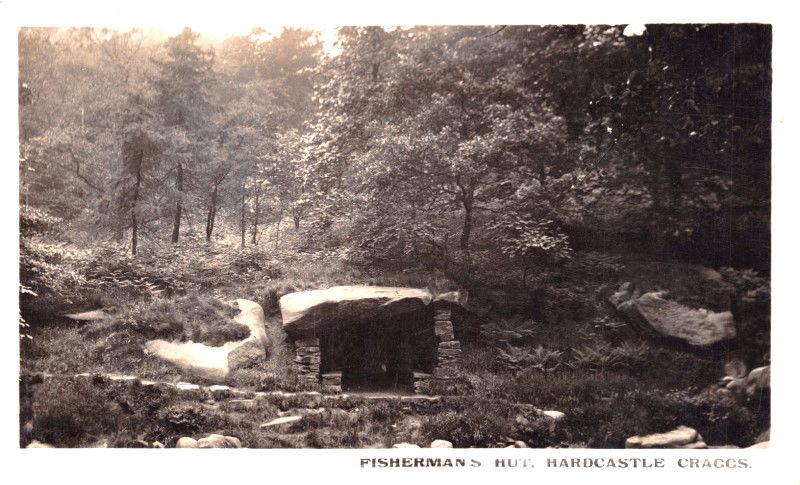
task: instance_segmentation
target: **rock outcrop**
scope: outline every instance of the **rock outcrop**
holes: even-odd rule
[[[250,335],[246,338],[239,341],[227,342],[221,346],[216,347],[194,342],[170,342],[162,340],[152,340],[145,343],[145,353],[170,362],[190,373],[215,382],[222,382],[232,370],[250,366],[266,358],[266,350],[268,341],[263,310],[259,304],[248,300],[239,299],[235,302],[241,312],[234,319],[234,323],[246,326],[250,329]]]
[[[178,439],[175,448],[197,448],[198,441],[196,439],[189,437],[182,437]]]
[[[664,433],[660,433],[643,436],[637,436],[629,437],[625,443],[625,448],[635,449],[652,448],[674,448],[701,449],[708,448],[702,437],[695,429],[684,426],[680,426],[674,430]]]
[[[770,366],[765,366],[756,368],[750,371],[745,380],[744,385],[746,394],[751,397],[762,391],[770,388]]]
[[[437,440],[432,441],[430,445],[430,448],[453,448],[453,446],[452,442],[445,440],[439,439],[435,439]]]
[[[104,309],[100,309],[93,310],[77,313],[65,314],[64,316],[75,321],[88,322],[103,320],[107,319],[109,316]]]
[[[420,446],[419,445],[402,442],[403,443],[398,443],[393,445],[392,448],[398,449],[409,448],[420,448]]]
[[[226,436],[218,434],[211,434],[208,436],[198,440],[188,437],[179,438],[176,444],[176,448],[242,448],[241,442],[238,438],[230,436]]]
[[[287,416],[276,418],[268,422],[260,424],[260,428],[265,428],[287,424],[288,424],[302,420],[302,416],[294,415],[290,416]]]
[[[528,448],[527,444],[523,441],[519,440],[514,440],[513,442],[509,441],[507,446],[504,447],[506,448]]]
[[[55,448],[54,446],[49,444],[40,442],[37,440],[33,440],[25,447],[28,448]]]
[[[736,358],[727,360],[724,367],[726,375],[736,379],[745,377],[747,374],[747,366],[742,359]]]
[[[770,389],[770,366],[764,366],[753,369],[748,373],[746,367],[742,362],[741,366],[731,366],[726,363],[726,372],[728,375],[724,376],[717,384],[719,392],[728,393],[738,399],[753,398]]]
[[[212,434],[197,441],[197,448],[242,448],[241,442],[238,438],[230,436],[225,436],[217,434]]]
[[[643,323],[662,335],[680,339],[693,346],[708,346],[736,336],[736,328],[732,313],[728,311],[718,313],[701,308],[693,309],[665,298],[665,292],[650,292],[639,296],[637,292],[630,290],[630,284],[626,283],[609,298],[609,302],[619,311],[629,318]]]
[[[346,322],[362,322],[374,319],[383,319],[393,316],[422,310],[433,302],[452,305],[465,305],[465,296],[461,292],[450,292],[435,296],[429,290],[412,288],[355,285],[353,286],[339,286],[326,289],[313,290],[291,293],[280,298],[279,302],[284,328],[289,332],[313,332],[331,324]]]
[[[542,415],[543,415],[555,421],[559,421],[565,418],[565,413],[561,412],[562,411],[550,410],[544,410],[546,411],[542,411]]]

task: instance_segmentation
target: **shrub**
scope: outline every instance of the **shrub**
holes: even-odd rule
[[[563,352],[557,350],[547,349],[540,345],[532,349],[509,346],[504,350],[500,349],[498,359],[505,364],[507,368],[518,371],[534,369],[544,372],[551,372],[557,369],[562,363],[561,359]]]
[[[588,278],[605,280],[616,277],[625,267],[622,256],[590,251],[583,252],[575,251],[573,256],[567,263],[567,270],[579,274],[584,278]]]
[[[577,349],[572,349],[573,357],[569,365],[573,367],[596,370],[605,369],[633,369],[647,364],[647,359],[650,353],[650,347],[644,343],[635,343],[627,341],[618,346],[613,346],[608,343],[600,341]]]
[[[432,379],[427,382],[421,387],[421,391],[430,395],[473,395],[474,387],[466,374],[459,373],[449,379]]]
[[[769,403],[762,402],[759,409],[752,409],[757,403],[751,403],[750,407],[714,390],[700,392],[695,388],[670,390],[655,380],[643,380],[624,371],[594,371],[576,370],[546,375],[536,371],[523,372],[514,381],[498,380],[492,388],[485,391],[488,396],[533,404],[542,409],[554,409],[564,411],[567,416],[561,424],[570,443],[582,443],[590,447],[623,447],[626,437],[669,431],[682,424],[695,428],[712,444],[752,444],[759,430],[768,427]]]
[[[32,438],[59,447],[76,447],[87,443],[105,434],[115,432],[122,414],[122,408],[101,390],[85,380],[49,379],[35,388],[33,399],[33,425]]]
[[[769,364],[770,337],[771,332],[770,323],[770,308],[771,300],[769,280],[752,270],[736,270],[732,268],[722,268],[720,271],[725,279],[737,289],[732,309],[737,326],[737,344],[739,352],[748,362],[752,367]]]
[[[366,412],[367,414],[367,418],[370,422],[377,423],[391,423],[398,419],[402,416],[402,412],[395,406],[387,402],[381,401],[369,407]]]
[[[229,384],[235,386],[242,386],[261,391],[283,390],[288,391],[311,390],[319,390],[319,385],[308,383],[299,379],[295,368],[294,361],[295,356],[290,344],[286,340],[286,336],[280,320],[271,317],[266,320],[267,333],[269,337],[269,347],[267,351],[267,359],[248,369],[241,369],[233,371],[227,380]]]
[[[425,417],[422,421],[420,431],[426,440],[445,439],[453,443],[454,447],[493,447],[504,442],[509,432],[514,426],[510,407],[491,403],[481,402],[460,412],[449,411]]]
[[[770,406],[768,398],[764,401],[759,402],[743,403],[738,401],[728,393],[721,392],[710,386],[702,392],[685,398],[696,410],[695,416],[697,420],[694,424],[704,437],[705,441],[711,444],[733,444],[739,446],[749,446],[756,442],[758,434],[763,430],[769,428]]]
[[[506,368],[498,358],[498,352],[496,348],[487,346],[473,345],[467,344],[463,346],[463,352],[459,365],[466,373],[489,372],[500,372]]]
[[[89,336],[93,333],[102,334],[111,331],[131,330],[143,340],[157,338],[172,340],[190,340],[218,346],[232,340],[239,340],[249,336],[249,329],[232,321],[237,311],[229,305],[213,298],[200,296],[196,292],[170,299],[157,298],[151,301],[138,301],[122,308],[107,321],[88,326],[85,331]]]
[[[168,406],[160,410],[158,414],[158,418],[166,427],[175,432],[185,434],[195,433],[208,426],[213,426],[214,422],[210,422],[208,412],[207,414],[199,403],[176,403]]]
[[[228,376],[227,383],[232,386],[252,389],[256,391],[271,391],[280,389],[284,390],[288,390],[285,385],[285,382],[280,382],[275,374],[270,372],[265,372],[258,366],[255,368],[236,369]],[[293,384],[287,387],[294,387]]]
[[[49,326],[39,330],[32,341],[30,353],[22,362],[24,370],[39,371],[44,371],[56,374],[71,374],[80,373],[98,367],[99,362],[95,353],[96,341],[87,338],[79,332],[79,327],[74,326],[63,328]]]
[[[645,383],[664,389],[685,388],[693,386],[701,387],[716,382],[719,378],[722,367],[721,363],[713,360],[708,357],[691,352],[664,348],[651,348],[640,365],[627,369],[630,374],[640,379]]]
[[[306,442],[308,447],[315,448],[357,448],[361,446],[364,438],[357,428],[351,428],[335,432],[328,429],[315,429],[310,431],[306,436]]]
[[[306,439],[308,446],[316,448],[351,448],[363,446],[368,434],[366,429],[369,424],[365,419],[366,413],[352,413],[338,409],[321,409],[320,411],[305,414],[302,419],[291,424],[287,430],[291,433],[307,432]]]

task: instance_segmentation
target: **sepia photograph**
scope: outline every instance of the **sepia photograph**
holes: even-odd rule
[[[273,25],[256,22],[239,30],[190,25],[22,26],[17,29],[19,270],[19,448],[220,448],[295,449],[502,448],[656,450],[769,448],[771,420],[772,25],[763,23],[649,23],[338,25]]]

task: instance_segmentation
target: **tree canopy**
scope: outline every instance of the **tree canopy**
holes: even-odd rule
[[[339,27],[337,54],[326,53],[316,31],[290,27],[273,36],[261,29],[213,43],[189,29],[164,39],[139,30],[121,32],[104,29],[22,29],[19,34],[20,84],[21,204],[57,217],[75,238],[107,241],[128,252],[195,239],[209,243],[333,252],[355,263],[438,266],[479,264],[506,265],[520,271],[568,259],[574,249],[612,248],[672,255],[703,263],[769,269],[771,32],[768,25],[649,25],[641,35],[627,35],[623,26],[420,26],[407,28]]]

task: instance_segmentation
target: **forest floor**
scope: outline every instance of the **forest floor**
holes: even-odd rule
[[[622,447],[629,436],[669,431],[682,424],[698,429],[709,445],[750,446],[769,426],[769,395],[743,401],[715,393],[727,361],[750,347],[733,342],[701,350],[654,338],[617,316],[606,300],[626,280],[645,290],[667,290],[677,300],[693,306],[721,310],[727,303],[719,291],[725,285],[718,272],[693,265],[631,258],[614,261],[614,270],[590,279],[566,280],[548,287],[548,303],[531,308],[525,302],[543,297],[498,291],[475,296],[474,338],[464,343],[458,378],[446,389],[433,389],[438,398],[430,400],[387,394],[351,393],[344,398],[319,394],[317,388],[299,382],[291,362],[294,354],[284,336],[276,301],[283,294],[302,289],[352,283],[422,286],[428,275],[406,273],[377,277],[329,268],[315,274],[307,268],[286,274],[223,286],[140,299],[97,297],[72,305],[75,311],[100,303],[111,313],[108,319],[85,323],[55,317],[45,324],[34,326],[30,343],[23,347],[22,375],[55,374],[30,388],[30,405],[21,420],[23,446],[32,440],[60,446],[138,446],[156,442],[172,447],[183,435],[197,438],[213,433],[237,437],[245,447],[387,447],[401,442],[427,446],[435,439],[446,439],[458,447],[497,447],[521,441],[532,447]],[[220,397],[206,391],[184,394],[174,387],[181,381],[209,387],[212,383],[184,374],[180,369],[143,353],[143,342],[153,338],[180,339],[213,344],[242,337],[238,328],[218,324],[233,317],[225,303],[235,298],[249,298],[263,305],[270,342],[267,359],[251,368],[234,370],[224,383],[237,391]],[[74,376],[85,373],[133,375],[137,383]],[[553,409],[566,415],[557,425],[540,411]],[[288,416],[301,416],[293,422],[264,426],[269,421]],[[756,366],[761,356],[746,359]],[[146,381],[167,383],[157,387]]]

